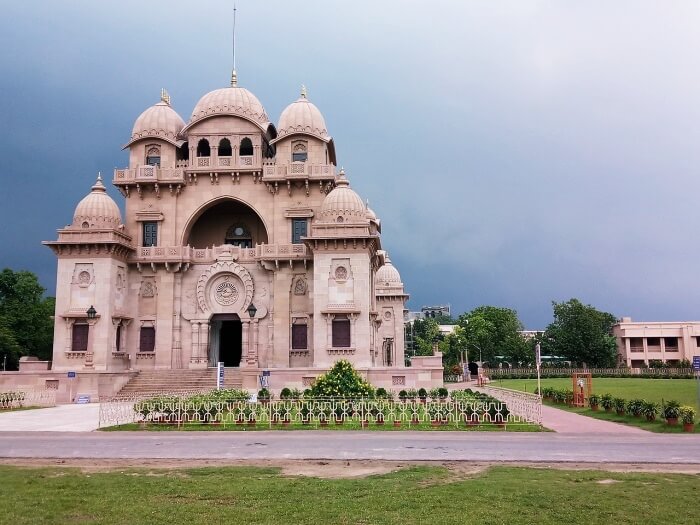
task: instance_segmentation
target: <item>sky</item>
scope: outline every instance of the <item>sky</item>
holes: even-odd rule
[[[700,208],[694,196],[700,195],[700,5],[694,1],[456,1],[370,0],[297,2],[238,0],[236,48],[239,84],[259,97],[274,123],[305,83],[311,99],[322,111],[351,184],[382,219],[382,246],[388,250],[411,297],[408,308],[450,303],[454,315],[484,304],[514,308],[528,329],[543,329],[552,319],[551,302],[576,298],[616,315],[651,321],[699,319]],[[136,116],[159,99],[161,87],[169,89],[173,106],[186,121],[201,95],[229,84],[231,64],[231,1],[0,1],[0,267],[33,270],[51,295],[55,289],[56,258],[40,241],[56,239],[56,229],[70,223],[76,203],[88,192],[99,170],[111,182],[114,167],[126,167],[129,159],[121,147],[127,142]],[[109,192],[123,209],[123,199],[112,186]]]

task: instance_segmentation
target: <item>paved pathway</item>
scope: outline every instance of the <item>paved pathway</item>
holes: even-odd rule
[[[578,434],[587,433],[633,435],[648,435],[652,433],[637,427],[602,420],[570,412],[545,405],[542,405],[542,422],[543,426],[558,433],[574,433]]]
[[[277,460],[383,460],[406,461],[432,460],[437,461],[486,461],[592,463],[654,463],[700,465],[700,435],[676,435],[647,433],[643,435],[597,434],[516,433],[429,431],[384,432],[380,431],[307,431],[158,432],[92,432],[71,434],[44,432],[0,432],[0,458],[166,459]]]
[[[83,432],[97,429],[99,421],[99,404],[69,405],[61,405],[56,407],[4,412],[0,413],[0,431],[42,431],[65,432]]]

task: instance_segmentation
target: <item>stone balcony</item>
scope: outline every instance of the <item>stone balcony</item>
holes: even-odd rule
[[[181,269],[186,269],[193,264],[211,264],[217,261],[226,259],[236,261],[240,263],[273,262],[278,268],[280,262],[292,264],[296,261],[306,262],[312,259],[312,254],[304,244],[259,244],[252,248],[242,248],[237,246],[225,245],[203,248],[195,248],[190,246],[148,247],[138,247],[129,259],[129,263],[135,263],[140,268],[145,265],[149,265],[154,270],[159,266],[163,266],[168,271],[177,271]]]

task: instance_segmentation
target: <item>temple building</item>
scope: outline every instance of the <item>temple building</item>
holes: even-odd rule
[[[115,170],[113,182],[125,199],[124,217],[99,176],[88,195],[77,205],[71,224],[58,231],[58,240],[46,242],[58,258],[54,348],[51,371],[105,374],[120,378],[111,386],[100,379],[100,392],[116,391],[141,371],[210,370],[222,361],[237,385],[254,388],[263,370],[274,388],[306,385],[340,358],[349,360],[377,386],[401,388],[442,384],[440,356],[417,358],[407,368],[404,353],[404,309],[407,297],[400,275],[381,245],[381,221],[353,189],[343,169],[337,170],[335,146],[322,114],[302,88],[301,96],[285,108],[275,126],[254,94],[239,85],[234,71],[230,86],[203,95],[186,123],[173,108],[167,92],[137,118],[125,147],[129,152],[129,167]]]

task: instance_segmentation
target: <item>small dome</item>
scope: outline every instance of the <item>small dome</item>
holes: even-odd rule
[[[205,94],[196,105],[188,124],[188,128],[195,123],[209,117],[220,115],[229,115],[241,117],[256,124],[263,132],[267,131],[269,120],[264,108],[258,99],[251,92],[244,88],[236,86],[218,89]]]
[[[307,134],[327,142],[331,140],[326,128],[325,120],[319,109],[307,99],[305,87],[302,91],[300,98],[285,108],[282,113],[279,120],[277,140],[288,135],[299,134]]]
[[[371,221],[377,222],[378,220],[376,213],[367,205],[366,210],[366,217]]]
[[[92,187],[92,191],[80,201],[75,210],[73,219],[72,226],[82,228],[118,228],[122,223],[120,210],[114,200],[106,193],[106,189],[103,183],[100,175],[98,175],[97,181]]]
[[[401,278],[399,272],[393,265],[387,253],[385,257],[385,264],[378,269],[375,280],[376,284],[380,286],[383,285],[397,285],[401,284]]]
[[[127,147],[137,140],[148,138],[157,138],[168,142],[177,146],[179,144],[177,138],[180,132],[185,125],[184,121],[179,115],[170,105],[170,101],[168,93],[163,90],[161,101],[145,110],[135,121],[130,140]]]
[[[320,212],[320,219],[327,222],[343,222],[348,219],[362,219],[366,220],[366,209],[364,204],[358,194],[350,188],[349,183],[345,176],[344,171],[341,169],[335,188],[326,196],[322,204]]]

